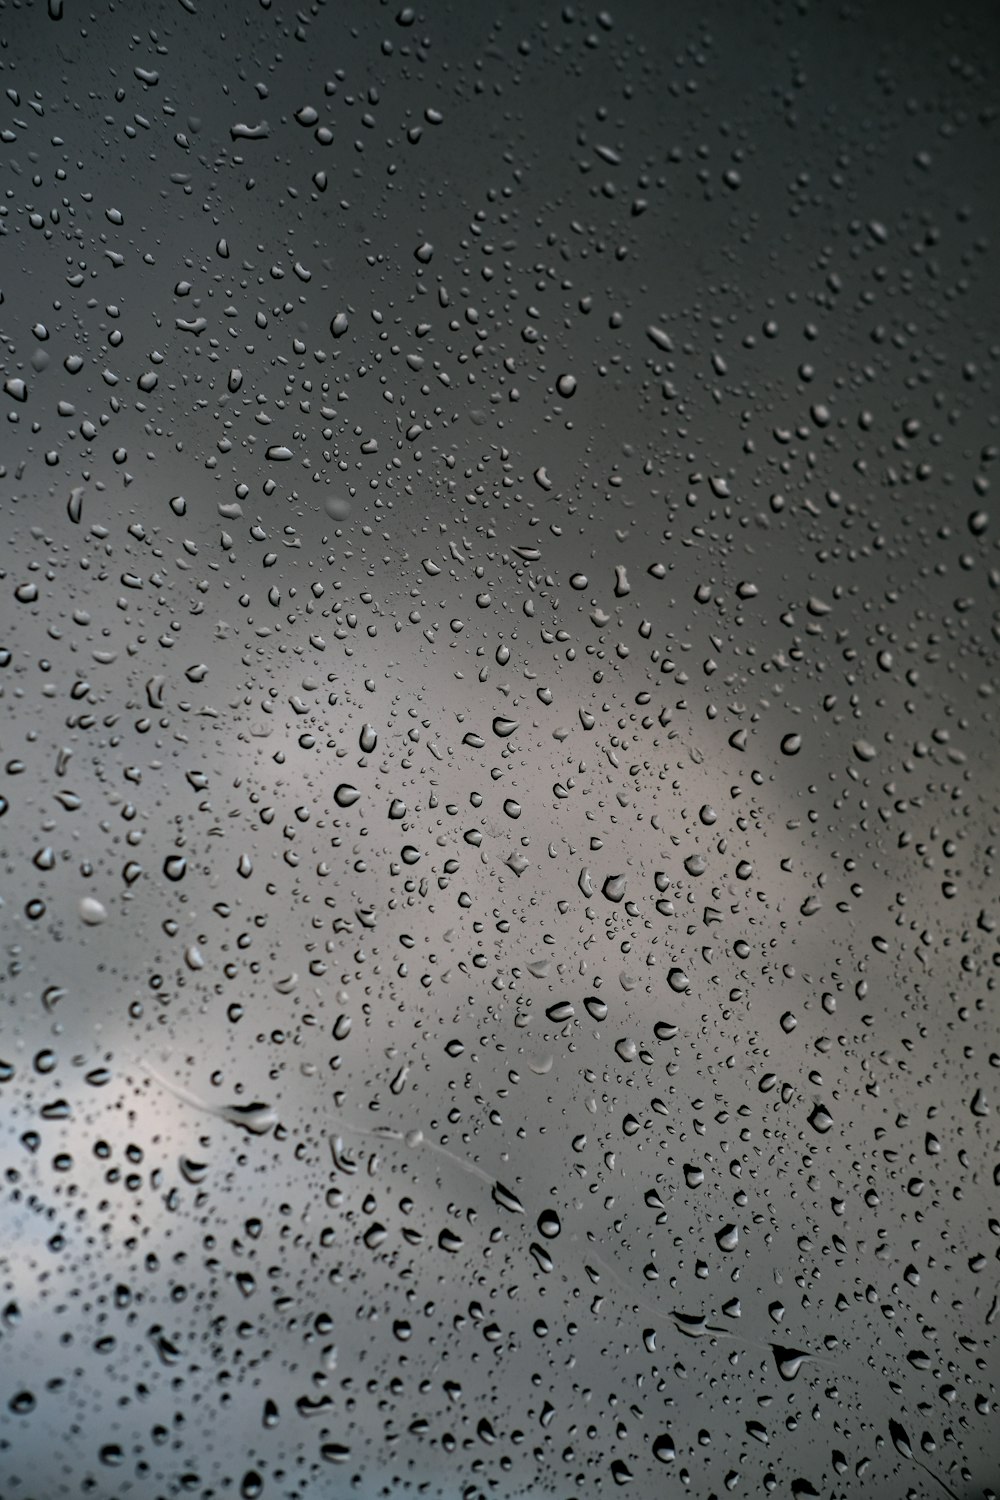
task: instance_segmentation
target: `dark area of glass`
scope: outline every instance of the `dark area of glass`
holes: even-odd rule
[[[997,59],[997,7],[840,3],[424,3],[0,3],[0,273],[3,380],[0,769],[0,1497],[589,1499],[593,1496],[996,1498],[1000,1222],[997,685]]]

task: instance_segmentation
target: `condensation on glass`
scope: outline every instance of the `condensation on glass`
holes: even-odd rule
[[[6,1500],[434,1496],[447,1500],[755,1495],[990,1500],[1000,1488],[996,1410],[1000,1230],[997,687],[997,14],[991,6],[644,4],[327,3],[48,3],[0,7],[2,376],[0,1173],[0,1492]]]

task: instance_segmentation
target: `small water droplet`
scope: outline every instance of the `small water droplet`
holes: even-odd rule
[[[728,1224],[718,1231],[715,1237],[717,1245],[725,1252],[730,1252],[736,1249],[739,1242],[739,1234],[737,1226],[733,1224]]]
[[[100,925],[107,920],[108,912],[105,906],[96,898],[89,896],[81,898],[78,907],[80,919],[85,925],[92,926]]]
[[[539,1215],[537,1222],[538,1231],[544,1238],[553,1239],[559,1235],[562,1227],[560,1219],[555,1210],[546,1208]]]

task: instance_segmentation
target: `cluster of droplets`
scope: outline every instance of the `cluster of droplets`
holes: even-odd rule
[[[8,727],[0,775],[7,1012],[0,1043],[8,1259],[0,1265],[0,1493],[283,1496],[663,1493],[930,1494],[995,1497],[996,1140],[996,587],[991,246],[981,209],[989,187],[990,24],[969,8],[899,40],[887,15],[672,13],[393,8],[180,5],[140,36],[114,8],[87,18],[55,0],[12,16],[5,72],[5,477],[0,684]]]

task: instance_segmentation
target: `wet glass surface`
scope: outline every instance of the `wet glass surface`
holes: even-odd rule
[[[574,5],[181,3],[130,5],[0,5],[0,272],[4,397],[0,579],[0,844],[4,979],[0,1000],[0,1493],[5,1500],[380,1497],[805,1496],[994,1497],[1000,1487],[995,1392],[1000,1232],[997,683],[997,13],[989,5]]]

